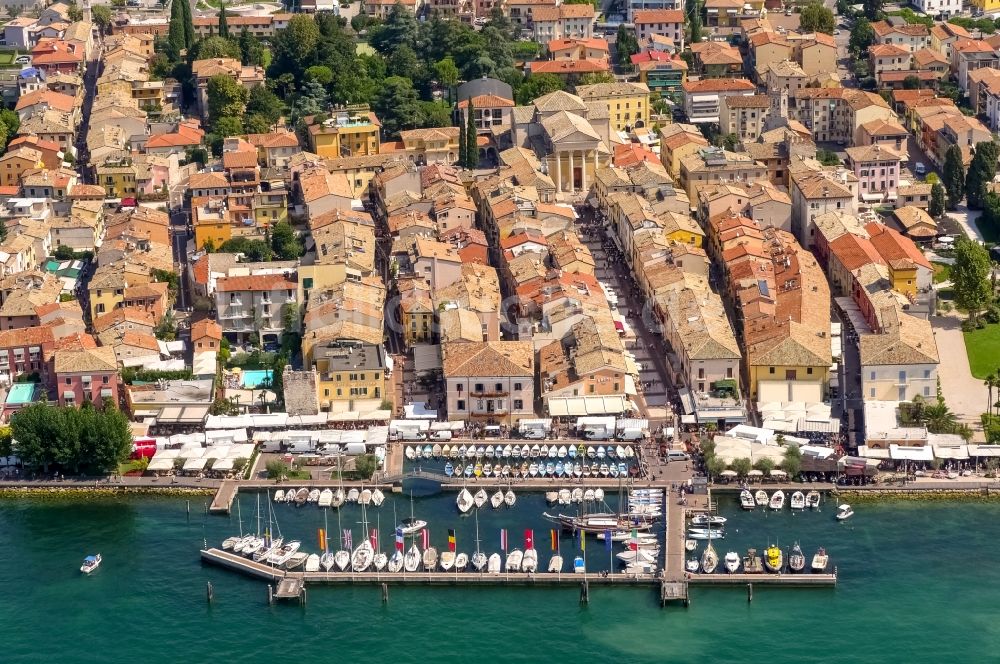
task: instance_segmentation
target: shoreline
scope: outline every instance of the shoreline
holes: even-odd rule
[[[216,490],[208,487],[193,487],[175,486],[169,487],[116,485],[86,486],[54,486],[46,484],[34,484],[25,486],[0,486],[0,501],[44,497],[69,499],[82,496],[99,497],[124,496],[170,497],[213,496]]]

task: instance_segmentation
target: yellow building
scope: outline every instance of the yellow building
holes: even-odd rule
[[[108,197],[117,198],[135,197],[137,192],[136,179],[136,168],[132,165],[104,165],[96,167],[97,183],[105,188]]]
[[[899,258],[890,261],[888,266],[889,272],[889,277],[892,284],[892,290],[896,291],[905,295],[915,301],[917,294],[918,272],[917,265],[911,260],[904,258]]]
[[[627,131],[648,126],[649,120],[649,87],[644,83],[619,82],[588,85],[581,85],[576,87],[576,94],[585,102],[603,102],[607,105],[611,126],[617,131]]]
[[[127,286],[125,272],[122,266],[118,264],[112,263],[97,268],[88,285],[90,310],[92,320],[103,314],[113,311],[124,303],[124,291]]]
[[[422,280],[408,280],[409,289],[403,291],[401,286],[400,310],[405,342],[408,347],[418,343],[428,343],[432,340],[434,316],[434,310],[429,291]]]
[[[971,4],[986,13],[991,13],[1000,11],[1000,0],[971,0]]]
[[[367,105],[356,105],[336,110],[331,118],[308,125],[308,132],[311,151],[323,158],[335,158],[378,154],[380,142],[380,124],[374,113],[370,112]]]
[[[288,221],[288,213],[287,196],[284,189],[272,189],[268,191],[262,191],[254,194],[253,203],[253,210],[255,226],[261,228]]]
[[[196,248],[202,249],[209,240],[216,249],[225,242],[233,237],[231,225],[222,198],[203,198],[192,199],[191,212],[191,221],[195,234]]]
[[[318,393],[321,406],[329,407],[331,401],[350,401],[362,399],[373,399],[382,400],[386,394],[386,376],[385,353],[381,345],[341,341],[336,341],[313,349],[313,365],[317,373]]]
[[[660,156],[661,162],[675,182],[680,179],[681,165],[682,159],[697,152],[710,144],[701,132],[693,125],[674,123],[660,129],[661,143],[661,149]]]

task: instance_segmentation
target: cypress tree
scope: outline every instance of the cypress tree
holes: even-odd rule
[[[467,161],[466,167],[470,169],[474,169],[478,167],[479,161],[477,138],[477,133],[475,124],[474,105],[471,99],[469,99],[468,108],[466,138]]]
[[[998,148],[997,144],[991,141],[978,142],[975,148],[975,153],[969,168],[965,184],[965,191],[969,208],[974,209],[981,209],[986,186],[992,182],[997,172]]]
[[[965,186],[965,171],[960,148],[956,145],[951,145],[946,153],[942,177],[947,196],[947,207],[954,210],[963,198]]]
[[[223,3],[220,8],[219,17],[218,30],[219,36],[228,39],[229,37],[229,31],[227,22],[226,5]]]
[[[179,3],[182,16],[186,48],[191,48],[194,44],[196,40],[196,36],[194,31],[190,3],[186,0],[173,0],[173,2]]]
[[[932,218],[936,219],[940,217],[944,214],[946,205],[946,195],[944,187],[940,183],[936,182],[932,185],[931,198],[928,211]]]
[[[459,141],[458,165],[463,168],[466,167],[468,154],[467,150],[466,133],[462,128],[462,121],[463,117],[461,111],[458,111]]]
[[[179,58],[180,54],[186,47],[182,10],[180,6],[180,0],[171,3],[171,14],[168,32],[168,43],[173,52],[172,57]]]

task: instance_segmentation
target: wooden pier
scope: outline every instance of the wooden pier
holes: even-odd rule
[[[239,489],[239,484],[234,480],[224,480],[215,495],[213,500],[209,508],[210,513],[217,514],[229,514],[234,501]]]

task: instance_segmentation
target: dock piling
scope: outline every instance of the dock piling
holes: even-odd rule
[[[753,584],[751,583],[747,583],[747,599],[748,603],[751,603],[753,599]]]
[[[268,605],[272,605],[274,602],[274,595],[273,597],[274,590],[272,585],[268,583],[267,588],[267,599]]]
[[[382,599],[382,603],[388,603],[389,598],[389,594],[388,587],[387,583],[381,583]]]
[[[211,581],[208,581],[206,590],[207,592],[207,601],[211,604],[214,598],[214,589]]]
[[[583,604],[589,604],[589,581],[585,580],[581,582],[580,597],[580,602]]]
[[[187,500],[186,503],[186,512],[189,519],[190,516],[190,500]]]
[[[304,608],[307,603],[307,589],[303,586],[301,590],[300,597],[300,603]]]

